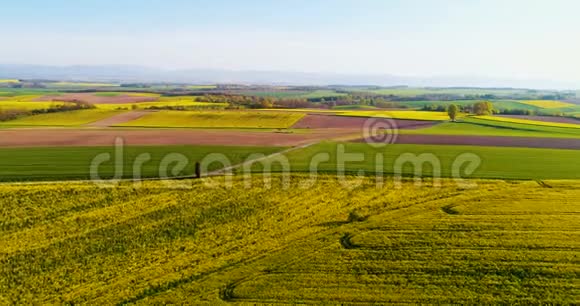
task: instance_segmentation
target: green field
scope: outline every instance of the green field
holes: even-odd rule
[[[574,114],[580,112],[580,105],[576,104],[576,105],[560,108],[544,109],[543,108],[542,113],[548,114],[552,114],[560,116],[564,115],[565,116],[569,116],[574,117]]]
[[[198,90],[203,90],[214,89],[218,87],[215,85],[191,85],[186,87],[187,89]]]
[[[161,111],[149,114],[136,120],[119,125],[127,127],[159,127],[182,128],[289,128],[305,115],[300,113],[278,112],[250,111],[216,111],[212,112],[196,111]]]
[[[121,113],[121,111],[97,109],[84,109],[86,110],[81,110],[43,114],[28,116],[14,120],[2,122],[1,121],[0,126],[8,127],[21,126],[78,126],[87,124],[107,118],[115,115]]]
[[[394,165],[397,158],[403,154],[408,153],[419,155],[424,153],[433,154],[439,161],[441,165],[441,177],[452,177],[452,164],[459,155],[466,153],[471,153],[480,157],[481,163],[478,169],[467,178],[532,179],[580,179],[580,163],[577,162],[580,157],[579,150],[542,149],[497,147],[430,145],[413,145],[401,144],[389,145],[383,148],[374,148],[365,143],[344,143],[324,142],[304,149],[287,154],[291,166],[291,170],[297,172],[308,172],[314,155],[328,153],[329,161],[319,163],[318,171],[337,174],[337,157],[338,145],[344,145],[345,152],[362,154],[363,161],[345,163],[345,173],[356,173],[362,170],[368,175],[373,175],[377,172],[376,155],[381,154],[384,160],[383,166],[377,168],[387,174],[394,174]],[[413,175],[414,169],[411,164],[406,164],[403,168],[403,175]],[[423,172],[423,176],[433,176],[433,168],[427,165]],[[277,164],[273,164],[273,172],[281,169]],[[257,165],[256,170],[261,169]]]
[[[220,304],[227,302],[250,304],[380,304],[403,303],[452,304],[579,304],[580,276],[579,245],[580,181],[519,182],[477,181],[479,188],[464,190],[451,181],[444,181],[441,188],[415,187],[410,181],[396,189],[390,181],[381,189],[370,179],[358,180],[349,178],[342,182],[333,177],[322,177],[308,189],[302,187],[308,176],[294,176],[285,190],[280,177],[273,177],[272,188],[265,186],[260,178],[252,179],[250,188],[237,176],[230,187],[216,179],[181,182],[190,189],[170,189],[160,182],[145,182],[139,189],[129,182],[114,188],[98,188],[88,183],[0,185],[0,304],[184,304]],[[555,206],[553,199],[565,199]]]
[[[469,175],[461,174],[465,178],[533,179],[580,179],[580,165],[577,161],[580,155],[577,150],[485,147],[470,146],[418,145],[392,145],[376,149],[364,143],[343,143],[325,142],[306,148],[287,153],[291,172],[309,172],[311,159],[318,154],[329,154],[330,161],[320,163],[316,169],[322,173],[337,174],[338,170],[336,157],[339,144],[344,146],[346,153],[361,153],[365,161],[345,163],[344,173],[356,173],[361,170],[367,175],[374,176],[377,171],[383,171],[388,177],[394,173],[394,164],[398,157],[405,153],[419,154],[426,153],[432,154],[441,162],[441,177],[452,177],[452,165],[456,157],[464,153],[471,153],[481,157],[481,164],[475,172]],[[100,153],[113,153],[113,147],[62,147],[60,148],[8,148],[0,149],[0,178],[5,181],[88,179],[91,160]],[[132,174],[132,164],[138,154],[149,153],[153,156],[153,161],[147,165],[144,177],[155,177],[159,175],[158,162],[165,156],[174,152],[190,157],[191,164],[184,172],[191,173],[194,162],[202,160],[209,153],[221,153],[234,154],[231,163],[238,164],[251,153],[262,153],[268,155],[283,149],[278,147],[243,147],[239,148],[198,146],[130,146],[125,149],[124,177],[130,178]],[[413,176],[415,168],[410,164],[406,164],[402,169],[403,176]],[[103,167],[103,176],[113,175],[113,163],[105,163]],[[383,166],[378,168],[375,161],[377,154],[382,154],[384,161]],[[427,177],[433,175],[433,169],[427,164],[422,174]],[[279,172],[283,168],[277,163],[272,163],[272,172]],[[261,172],[264,164],[258,163],[251,169],[256,172]]]
[[[22,103],[26,102],[45,103],[49,103],[52,101],[34,101],[37,99],[43,96],[41,95],[30,93],[26,94],[22,94],[15,96],[8,96],[4,97],[0,96],[1,97],[3,102]]]
[[[551,133],[567,137],[572,136],[576,137],[580,135],[580,128],[572,127],[562,127],[557,125],[559,124],[550,125],[550,123],[535,121],[531,121],[531,123],[520,123],[507,120],[508,121],[495,120],[496,117],[467,117],[460,120],[463,122],[499,129],[506,129],[506,132],[523,131],[527,131],[542,134]]]
[[[411,87],[407,88],[391,88],[372,90],[370,92],[383,95],[392,95],[404,97],[411,97],[425,95],[457,95],[461,96],[474,95],[493,95],[501,97],[502,96],[527,95],[531,94],[530,91],[517,89],[496,89],[474,88],[414,88]]]
[[[541,128],[534,128],[528,129],[527,125],[521,126],[513,125],[510,127],[495,126],[492,124],[485,124],[487,125],[477,124],[475,120],[473,123],[467,122],[445,122],[427,128],[406,130],[404,129],[399,130],[399,134],[443,135],[462,135],[485,136],[526,137],[564,138],[580,138],[580,134],[576,133],[568,133],[570,130],[545,131]]]
[[[98,154],[109,153],[113,160],[102,164],[98,171],[101,178],[109,178],[115,175],[117,161],[114,148],[110,147],[40,147],[36,148],[0,148],[0,181],[34,181],[83,180],[90,179],[90,170],[91,162]],[[195,162],[200,162],[203,158],[212,153],[224,154],[233,164],[242,163],[250,154],[259,153],[268,155],[284,149],[279,147],[266,147],[190,146],[131,146],[124,148],[124,158],[119,164],[123,165],[122,174],[123,178],[133,178],[133,170],[134,162],[139,155],[146,153],[151,154],[151,160],[143,165],[142,177],[160,177],[159,167],[162,160],[172,153],[179,154],[185,156],[189,162],[183,170],[169,176],[193,175]],[[211,164],[210,170],[219,170],[219,163]]]
[[[54,94],[58,93],[56,89],[50,89],[40,88],[36,89],[32,88],[0,88],[0,97],[15,97],[23,95],[37,95]]]
[[[331,109],[335,110],[376,110],[377,108],[372,106],[366,105],[343,105],[339,106],[336,106]]]
[[[552,122],[532,120],[514,118],[510,117],[486,116],[477,116],[473,118],[486,120],[491,121],[495,121],[511,123],[515,123],[527,125],[543,126],[550,127],[555,127],[575,129],[580,129],[580,124],[564,123]]]
[[[64,82],[49,82],[45,83],[46,86],[54,88],[84,88],[84,87],[88,88],[109,87],[118,87],[121,85],[109,83],[102,83],[80,82],[66,82],[62,81]]]

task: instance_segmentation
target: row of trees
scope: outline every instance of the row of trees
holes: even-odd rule
[[[493,104],[491,102],[485,101],[481,101],[483,102],[478,102],[472,105],[471,108],[474,114],[479,115],[492,115],[494,112]],[[450,104],[447,108],[447,112],[451,120],[455,123],[457,116],[461,111],[460,107],[458,105],[454,104]]]
[[[249,108],[255,109],[258,108],[301,108],[316,107],[316,104],[305,99],[291,99],[266,97],[235,95],[211,95],[207,94],[197,98],[197,101],[215,103],[228,103],[230,109]]]
[[[492,102],[483,101],[472,104],[468,105],[463,105],[449,104],[455,106],[459,112],[476,114],[479,115],[488,115],[496,113],[499,113],[499,110],[494,109]],[[443,112],[448,110],[449,106],[441,105],[435,105],[429,104],[431,105],[424,105],[422,110],[427,111],[434,111]]]
[[[451,104],[454,106],[451,111],[461,113],[470,113],[480,115],[489,115],[493,114],[510,115],[515,115],[532,116],[536,115],[549,116],[555,116],[560,117],[565,116],[565,113],[559,112],[538,112],[534,110],[528,109],[495,109],[491,103],[492,102],[482,102],[467,106]],[[449,111],[449,107],[446,107],[442,105],[425,105],[421,110],[430,111],[437,111],[441,112],[445,111]]]
[[[0,121],[8,121],[17,119],[26,116],[42,114],[51,113],[64,112],[78,110],[87,109],[91,109],[95,108],[95,106],[86,102],[76,101],[60,104],[56,104],[52,105],[48,108],[44,109],[24,110],[13,109],[5,110],[0,110]]]
[[[387,100],[383,97],[360,94],[361,95],[350,95],[319,98],[304,99],[300,98],[282,98],[236,95],[224,95],[206,94],[197,98],[198,101],[204,102],[229,103],[231,108],[321,108],[319,107],[332,108],[337,106],[354,105],[366,105],[381,108],[405,108],[407,107],[403,104]]]
[[[372,106],[379,108],[408,108],[404,103],[397,102],[380,95],[364,93],[350,93],[344,96],[340,96],[321,98],[315,98],[307,99],[311,102],[316,102],[321,103],[326,106],[331,108],[335,106],[356,105]]]

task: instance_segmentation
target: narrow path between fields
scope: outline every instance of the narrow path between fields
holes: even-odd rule
[[[96,127],[109,127],[138,119],[150,113],[150,111],[129,111],[101,120],[85,125],[85,126]]]
[[[278,152],[256,159],[251,160],[218,170],[208,173],[204,175],[202,173],[202,177],[213,176],[219,176],[227,174],[227,172],[233,171],[235,169],[251,165],[254,163],[266,160],[274,157],[281,156],[296,150],[301,150],[316,144],[320,142],[313,142],[305,144],[298,146],[289,148],[285,150]]]

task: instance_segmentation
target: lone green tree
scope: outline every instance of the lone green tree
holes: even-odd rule
[[[459,108],[457,105],[453,104],[450,104],[447,110],[448,115],[452,122],[455,122],[456,120],[457,115],[459,112]]]

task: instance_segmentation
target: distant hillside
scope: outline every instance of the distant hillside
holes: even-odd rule
[[[56,66],[0,64],[0,78],[42,79],[88,81],[125,82],[160,82],[209,83],[216,83],[225,84],[229,83],[244,84],[279,85],[342,85],[359,86],[363,85],[394,86],[402,85],[428,87],[502,87],[548,89],[580,89],[580,84],[550,80],[534,80],[500,79],[476,77],[403,77],[386,74],[382,75],[365,75],[330,73],[317,73],[270,71],[240,71],[201,69],[167,70],[140,66],[111,65],[97,66]]]

